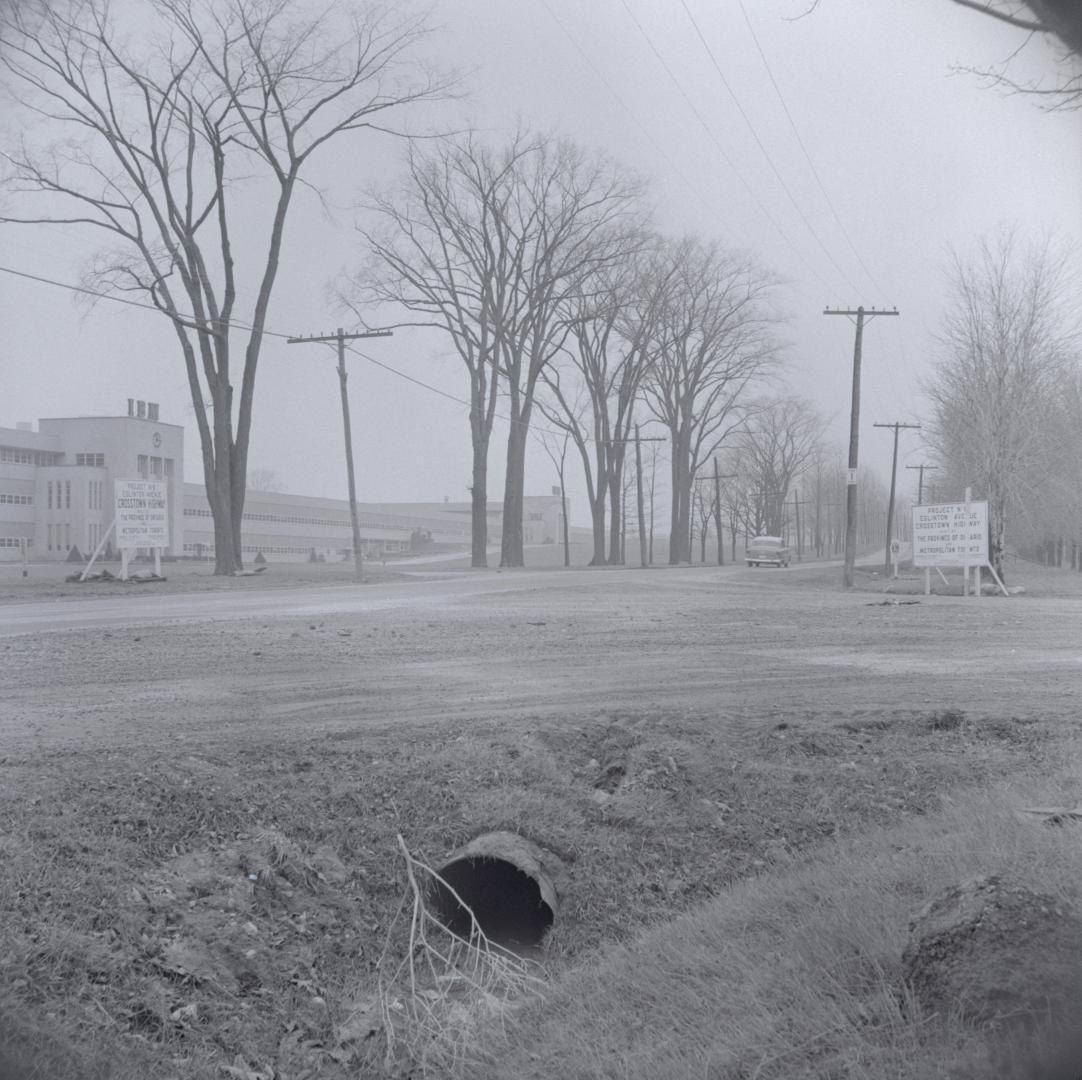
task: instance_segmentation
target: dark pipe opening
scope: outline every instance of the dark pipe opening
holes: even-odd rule
[[[511,862],[489,856],[470,856],[457,859],[441,868],[440,874],[472,912],[485,935],[492,942],[520,955],[536,949],[554,920],[554,912],[542,897],[538,882]],[[468,940],[471,932],[470,915],[446,887],[437,882],[433,900],[435,914],[454,934]]]

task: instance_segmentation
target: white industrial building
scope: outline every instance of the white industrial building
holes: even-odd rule
[[[215,554],[213,525],[204,486],[183,481],[183,427],[161,421],[156,403],[128,399],[127,415],[45,419],[0,430],[0,561],[15,561],[26,555],[32,561],[63,561],[75,550],[84,557],[95,550],[113,521],[114,481],[139,478],[166,481],[171,542],[166,557],[210,558]],[[352,556],[352,528],[347,501],[251,490],[247,495],[242,524],[242,548],[246,562],[261,553],[268,561],[341,560]],[[448,502],[358,504],[361,532],[366,556],[406,553],[421,541],[469,548],[471,537],[470,503]],[[526,497],[523,527],[526,544],[556,543],[560,534],[561,499],[556,495]],[[499,505],[489,504],[489,542],[499,542],[501,527]]]

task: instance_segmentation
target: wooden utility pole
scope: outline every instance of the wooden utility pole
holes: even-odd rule
[[[647,539],[645,529],[645,507],[642,468],[641,443],[639,425],[635,424],[635,433],[636,477],[637,487],[637,505],[639,532],[640,562],[643,567],[647,566]]]
[[[877,316],[897,316],[899,312],[896,307],[891,310],[873,308],[867,311],[862,305],[855,310],[826,308],[823,315],[841,315],[856,318],[856,327],[853,366],[850,433],[847,484],[845,554],[843,577],[844,587],[852,587],[854,576],[857,518],[857,484],[861,363],[863,330],[865,319]]]
[[[647,543],[645,531],[645,511],[642,467],[641,442],[663,442],[667,440],[663,437],[640,437],[639,424],[636,424],[634,437],[636,461],[637,506],[640,544],[640,558],[642,566],[648,566],[652,560],[647,548]],[[623,442],[623,439],[612,439],[611,442]],[[623,540],[621,540],[621,553],[623,557]]]
[[[794,517],[795,539],[796,556],[798,561],[802,561],[802,534],[800,514],[800,507],[801,501],[798,493],[794,490]]]
[[[893,429],[894,433],[892,465],[890,492],[888,506],[886,530],[886,549],[884,569],[884,576],[890,576],[891,570],[891,560],[890,545],[893,538],[892,534],[895,496],[899,433],[899,429],[920,429],[921,425],[899,422],[892,423],[874,423],[873,427]]]
[[[906,466],[907,469],[914,470],[919,470],[918,495],[918,505],[923,505],[923,479],[925,470],[934,471],[939,467],[923,463],[919,465],[912,465]]]
[[[717,455],[713,459],[713,474],[715,497],[714,514],[717,539],[717,562],[720,567],[724,565],[723,551],[724,547],[721,517],[721,497],[720,480],[737,478],[737,474],[720,474]]]
[[[566,492],[564,487],[562,470],[560,480],[561,511],[562,521],[562,535],[564,551],[564,564],[565,568],[569,568],[571,564],[570,559],[569,526],[567,507]]]
[[[292,337],[287,339],[288,344],[337,342],[338,365],[337,369],[340,381],[349,500],[352,528],[355,575],[355,581],[359,583],[363,581],[363,563],[362,544],[356,499],[354,467],[347,383],[347,372],[345,366],[345,341],[350,340],[393,336],[390,330],[381,330],[347,334],[339,327],[334,335],[316,335],[305,337]]]

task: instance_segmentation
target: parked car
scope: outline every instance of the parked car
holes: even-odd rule
[[[757,536],[748,543],[746,550],[746,566],[776,565],[782,567],[788,567],[790,560],[790,550],[781,537],[773,536]]]

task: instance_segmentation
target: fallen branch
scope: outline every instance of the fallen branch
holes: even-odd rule
[[[534,971],[536,965],[490,941],[461,895],[436,871],[412,855],[400,834],[396,839],[404,861],[410,890],[388,930],[388,940],[378,966],[380,1004],[386,1041],[385,1060],[390,1068],[402,1050],[427,1075],[432,1071],[443,1076],[460,1058],[481,1023],[503,1018],[510,1007],[523,999],[541,996],[543,981]],[[445,888],[471,919],[468,939],[452,931],[430,910],[426,902],[435,887]],[[405,955],[396,963],[391,960],[391,933],[408,908],[409,918]]]

